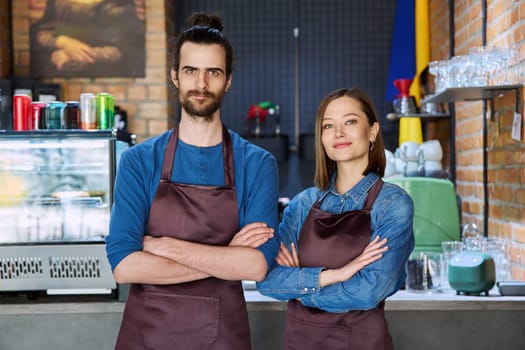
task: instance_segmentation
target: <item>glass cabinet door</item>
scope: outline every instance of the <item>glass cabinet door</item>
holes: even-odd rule
[[[103,241],[108,231],[110,210],[115,169],[115,141],[110,132],[99,133],[95,132],[79,133],[52,134],[13,133],[9,135],[0,135],[0,244],[24,244],[72,241]]]

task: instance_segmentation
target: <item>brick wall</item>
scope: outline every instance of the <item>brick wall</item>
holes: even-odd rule
[[[510,246],[511,268],[511,278],[525,280],[525,142],[517,142],[511,139],[511,129],[512,117],[515,109],[513,92],[494,99],[494,119],[488,121],[488,141],[489,237],[501,237],[508,240]],[[483,195],[483,102],[469,101],[455,103],[455,120],[457,189],[462,201],[462,223],[475,222],[479,227],[483,227],[484,200]],[[506,0],[488,0],[487,19],[486,44],[504,47],[517,44],[520,60],[518,64],[510,68],[512,74],[517,75],[521,83],[525,83],[525,2]],[[482,1],[458,0],[454,3],[455,29],[455,55],[467,54],[470,47],[482,45]],[[448,58],[449,39],[448,34],[448,5],[443,1],[431,0],[431,60]],[[523,106],[523,94],[519,98]],[[522,106],[520,113],[524,114]]]
[[[169,78],[168,42],[173,34],[173,24],[174,12],[173,5],[167,6],[163,0],[147,0],[145,4],[146,42],[146,76],[142,78],[86,78],[48,79],[44,81],[62,84],[64,95],[63,100],[78,100],[81,92],[100,92],[105,91],[114,95],[115,103],[128,112],[129,130],[137,135],[139,141],[167,130],[173,124],[174,112],[171,85]],[[14,73],[16,77],[28,76],[30,60],[29,49],[29,0],[12,1],[12,24],[14,56]],[[0,0],[0,14],[6,13],[2,9],[7,4],[9,0]]]

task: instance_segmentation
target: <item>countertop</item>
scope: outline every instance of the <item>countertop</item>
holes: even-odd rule
[[[429,310],[439,311],[448,310],[470,310],[525,311],[525,296],[501,296],[496,293],[492,293],[487,296],[475,296],[457,295],[453,292],[439,293],[418,293],[401,290],[387,299],[385,305],[385,311],[406,311]],[[73,300],[62,302],[58,301],[48,302],[43,299],[39,301],[4,303],[0,304],[0,315],[18,315],[63,313],[61,314],[119,313],[123,311],[125,303],[114,300],[102,301],[77,301]],[[286,311],[286,302],[279,301],[262,295],[256,290],[246,290],[245,295],[248,311]]]
[[[412,310],[513,310],[525,310],[525,296],[502,296],[496,292],[492,292],[487,296],[457,295],[454,291],[449,292],[431,293],[432,292],[422,293],[410,292],[405,290],[401,290],[386,299],[385,306],[385,310],[409,311]],[[246,300],[250,309],[250,304],[262,304],[274,308],[286,310],[286,303],[262,295],[256,291],[245,291]]]
[[[525,339],[523,328],[525,321],[525,297],[500,296],[496,293],[485,296],[473,296],[457,295],[453,292],[445,293],[417,293],[401,290],[387,299],[385,316],[397,350],[411,350],[415,349],[436,350],[494,349],[523,350]],[[103,296],[64,296],[58,297],[44,296],[31,300],[19,295],[2,296],[0,302],[0,350],[39,349],[112,350],[120,327],[125,303],[110,295]],[[287,303],[263,296],[255,290],[245,290],[253,350],[279,349],[285,327]]]

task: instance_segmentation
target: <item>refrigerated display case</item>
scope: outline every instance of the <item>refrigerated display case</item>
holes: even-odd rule
[[[116,131],[43,130],[23,132],[0,131],[0,292],[11,291],[45,291],[49,294],[110,294],[117,288],[105,252],[105,237],[108,231],[116,164]]]

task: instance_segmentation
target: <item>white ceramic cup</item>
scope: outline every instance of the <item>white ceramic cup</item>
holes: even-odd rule
[[[398,174],[405,175],[406,167],[406,163],[403,159],[395,157],[397,158],[394,159],[395,163],[395,173]]]
[[[441,171],[443,170],[441,161],[439,160],[425,160],[424,165],[425,171],[428,172]]]
[[[415,142],[409,141],[405,142],[403,142],[400,146],[400,157],[404,159],[402,160],[409,161],[417,161],[418,159],[418,152],[419,144]]]
[[[419,145],[419,149],[422,154],[423,159],[426,160],[433,160],[438,161],[442,160],[443,155],[443,151],[440,142],[437,140],[428,140]]]
[[[387,162],[391,161],[394,157],[394,156],[393,152],[389,151],[391,150],[385,149],[385,157]]]
[[[395,159],[394,154],[390,151],[386,149],[385,150],[386,163],[384,176],[386,177],[394,175],[396,172]]]
[[[418,172],[419,168],[419,165],[417,161],[408,161],[406,164],[406,174],[404,175],[411,174]]]

